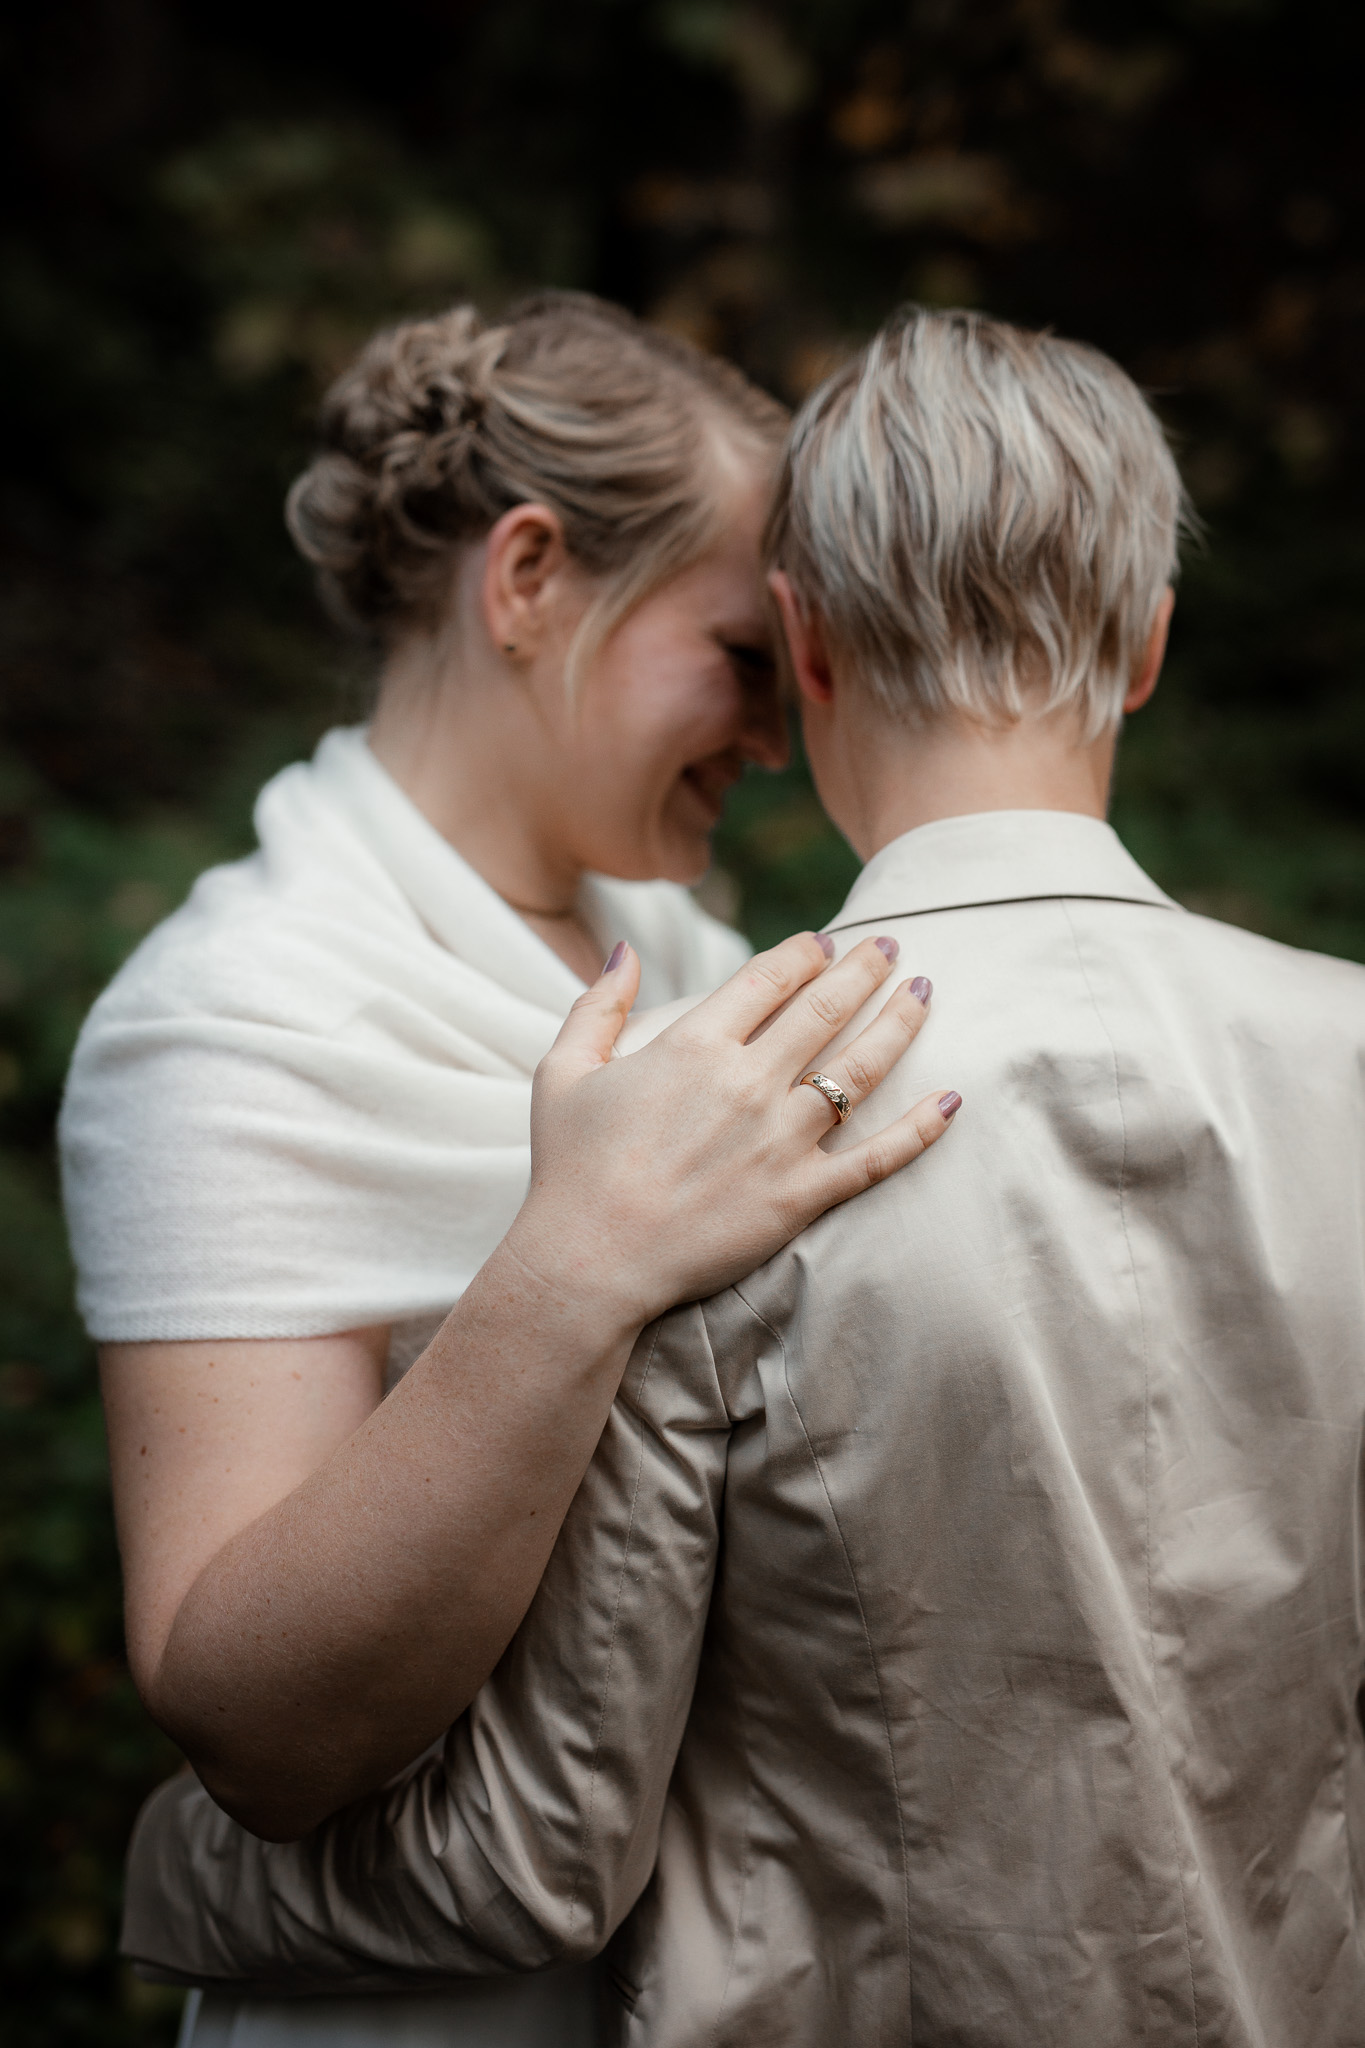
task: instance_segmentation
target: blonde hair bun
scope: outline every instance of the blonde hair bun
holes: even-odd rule
[[[323,400],[320,453],[288,492],[286,520],[298,548],[316,568],[329,607],[362,628],[389,639],[439,616],[449,593],[452,553],[518,503],[544,502],[560,516],[569,553],[611,586],[596,623],[600,636],[648,591],[704,553],[718,533],[733,465],[720,458],[718,443],[735,444],[771,466],[786,423],[785,411],[730,366],[588,294],[543,293],[522,302],[491,326],[471,304],[400,324],[376,334]]]

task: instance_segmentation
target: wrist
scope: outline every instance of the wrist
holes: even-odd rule
[[[545,1214],[532,1195],[522,1207],[509,1232],[482,1270],[492,1283],[507,1274],[507,1284],[517,1289],[523,1313],[532,1317],[542,1310],[562,1334],[603,1353],[631,1343],[657,1310],[599,1234],[587,1228],[568,1226],[560,1216]]]

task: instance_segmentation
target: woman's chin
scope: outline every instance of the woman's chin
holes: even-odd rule
[[[589,854],[588,864],[603,873],[630,880],[662,879],[690,887],[706,874],[712,863],[712,836],[720,818],[721,804],[704,794],[684,776],[669,791],[663,801],[636,818],[634,832],[622,833],[613,845],[598,841],[596,859]]]

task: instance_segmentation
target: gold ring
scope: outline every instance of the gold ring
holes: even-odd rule
[[[845,1121],[850,1113],[852,1105],[846,1093],[837,1083],[824,1074],[813,1071],[803,1076],[799,1085],[809,1085],[822,1094],[836,1112],[841,1123]]]

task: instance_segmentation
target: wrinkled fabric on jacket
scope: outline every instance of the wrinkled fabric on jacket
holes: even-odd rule
[[[901,971],[934,979],[931,1020],[895,1075],[839,1136],[845,1143],[942,1084],[966,1097],[955,1128],[926,1159],[817,1223],[746,1282],[647,1330],[529,1617],[496,1675],[435,1758],[298,1845],[259,1844],[184,1779],[153,1797],[134,1845],[125,1947],[160,1973],[318,1987],[547,1966],[610,1945],[622,2041],[639,2048],[1357,2048],[1365,2033],[1360,1906],[1365,1787],[1361,1722],[1365,1377],[1365,973],[1183,912],[1149,881],[1099,822],[1059,813],[998,813],[923,826],[872,861],[833,927],[842,948],[876,931],[901,940]]]

